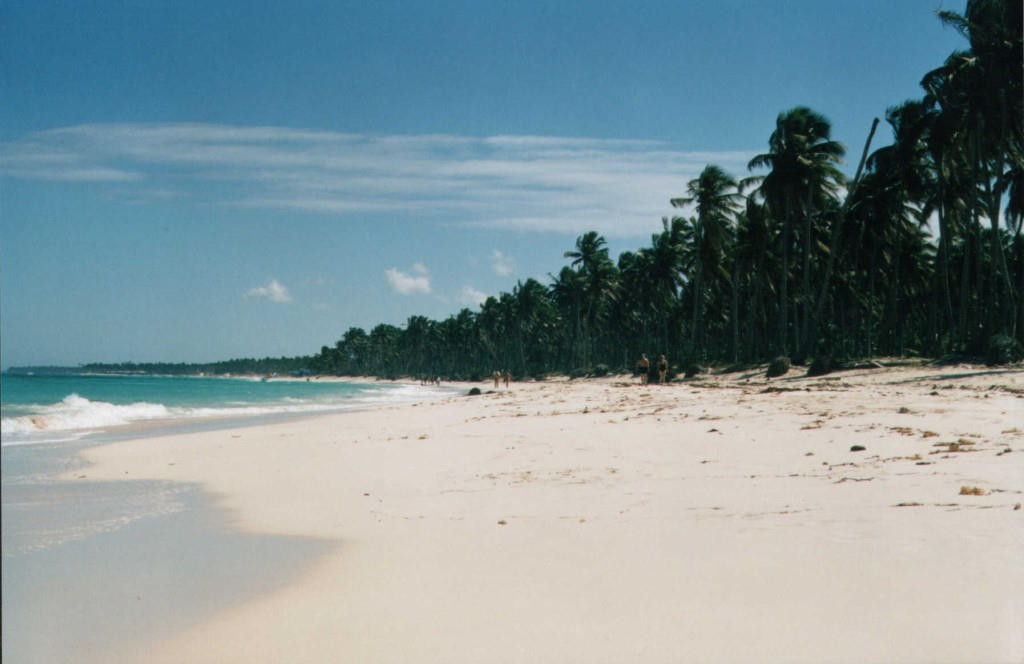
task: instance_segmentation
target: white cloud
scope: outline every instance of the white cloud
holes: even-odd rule
[[[462,289],[459,296],[459,303],[465,306],[478,306],[484,302],[487,298],[486,294],[470,286],[466,285]]]
[[[264,209],[284,209],[344,218],[371,215],[407,218],[426,222],[566,233],[594,230],[613,237],[646,236],[662,217],[678,213],[669,204],[708,163],[715,163],[737,178],[746,175],[746,162],[758,151],[690,152],[663,141],[524,136],[471,137],[444,135],[384,136],[269,127],[246,127],[200,124],[89,124],[38,132],[0,144],[0,173],[19,178],[87,182],[156,190],[182,190],[198,202]]]
[[[271,279],[268,285],[251,289],[245,293],[245,297],[252,297],[265,298],[276,303],[289,303],[293,300],[292,296],[287,288],[275,279]]]
[[[429,276],[425,267],[421,264],[416,263],[413,267],[413,271],[418,273],[421,276],[415,276],[411,274],[403,272],[395,268],[390,268],[385,271],[386,277],[392,290],[400,294],[406,295],[410,294],[419,293],[427,294],[431,293],[431,288]]]
[[[516,264],[514,259],[505,255],[499,250],[492,251],[492,264],[495,273],[500,276],[510,276],[516,272]]]

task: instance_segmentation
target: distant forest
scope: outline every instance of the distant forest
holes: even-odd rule
[[[937,11],[938,20],[965,36],[968,48],[952,53],[921,79],[922,95],[886,109],[889,144],[871,151],[879,119],[865,121],[866,142],[851,180],[838,169],[848,149],[832,139],[830,122],[816,110],[800,106],[779,114],[765,152],[752,158],[745,178],[710,164],[670,202],[696,214],[662,219],[649,244],[611,259],[603,236],[586,232],[564,254],[569,261],[545,284],[529,278],[473,310],[465,309],[439,322],[415,315],[402,327],[380,323],[369,332],[355,327],[310,360],[310,370],[324,374],[474,376],[505,367],[520,375],[630,369],[641,353],[667,355],[675,367],[762,362],[784,356],[799,364],[813,359],[829,364],[853,357],[963,354],[1000,363],[1019,360],[1024,329],[1024,240],[1021,233],[1024,192],[1022,9],[1021,0],[968,0],[964,13]]]
[[[38,366],[10,367],[6,373],[20,375],[30,374],[43,375],[59,375],[89,373],[106,374],[134,374],[179,376],[186,375],[265,375],[278,374],[282,375],[308,371],[311,361],[310,357],[285,358],[268,358],[259,359],[237,359],[208,363],[93,363],[72,367]]]

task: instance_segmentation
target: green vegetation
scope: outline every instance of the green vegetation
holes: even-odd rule
[[[268,375],[275,374],[284,375],[307,370],[311,360],[307,357],[285,358],[268,358],[259,359],[237,359],[208,363],[95,363],[83,365],[74,369],[75,373],[145,374],[154,375]],[[12,367],[11,372],[17,371]]]
[[[551,371],[578,374],[631,368],[640,353],[666,352],[679,367],[712,363],[751,363],[789,356],[798,365],[822,357],[815,370],[828,371],[842,358],[888,355],[963,355],[1000,361],[1019,360],[1024,331],[1024,237],[1024,153],[1021,15],[1020,0],[968,0],[964,15],[940,10],[939,19],[965,36],[970,44],[922,78],[923,97],[887,109],[892,144],[869,152],[878,119],[871,127],[855,177],[849,182],[837,168],[846,148],[831,139],[829,121],[816,111],[800,106],[779,115],[766,152],[750,161],[751,176],[741,180],[710,164],[671,204],[694,207],[696,216],[666,218],[649,245],[611,260],[603,236],[586,232],[564,256],[572,260],[546,286],[531,278],[484,302],[479,311],[464,310],[440,322],[414,315],[403,328],[380,324],[368,333],[356,327],[310,360],[316,372],[386,376],[420,374],[474,379],[494,368],[510,368],[517,376],[540,376]]]

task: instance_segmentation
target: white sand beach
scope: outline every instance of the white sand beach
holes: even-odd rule
[[[853,370],[816,378],[765,379],[763,371],[710,377],[663,386],[641,386],[628,377],[519,383],[495,392],[268,425],[118,443],[88,450],[87,480],[160,479],[199,483],[245,532],[318,538],[334,545],[290,583],[158,642],[127,643],[104,659],[126,662],[358,662],[362,663],[461,662],[1024,662],[1024,375],[1024,371],[957,366]]]

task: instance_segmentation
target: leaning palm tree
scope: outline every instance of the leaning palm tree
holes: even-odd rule
[[[831,125],[825,117],[806,107],[797,107],[778,115],[775,130],[769,138],[769,152],[755,156],[748,164],[750,170],[768,168],[770,173],[751,179],[759,184],[759,190],[774,220],[781,222],[780,251],[782,266],[779,288],[780,298],[779,334],[784,355],[788,350],[790,321],[789,304],[790,255],[795,224],[802,221],[802,304],[803,324],[795,326],[797,354],[803,355],[808,341],[805,337],[810,319],[811,283],[812,224],[816,211],[824,210],[826,200],[835,198],[844,179],[837,166],[846,151],[842,144],[831,139]]]
[[[721,270],[724,256],[730,242],[736,215],[741,208],[742,195],[738,192],[738,182],[716,165],[707,165],[698,177],[687,182],[687,196],[669,200],[674,207],[695,206],[697,214],[692,234],[694,242],[693,301],[692,328],[690,348],[691,359],[696,360],[701,347],[698,341],[701,335],[704,304],[704,289],[707,281]]]

